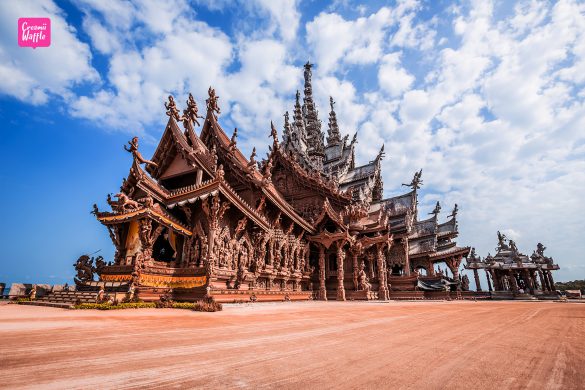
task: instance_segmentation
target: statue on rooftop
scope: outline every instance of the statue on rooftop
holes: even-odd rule
[[[276,129],[272,121],[271,122],[271,131],[270,135],[273,139],[273,145],[278,146],[278,134]]]
[[[536,253],[541,256],[544,257],[544,251],[546,248],[542,243],[538,243]]]
[[[458,206],[459,205],[455,204],[451,214],[450,216],[454,218],[457,216],[458,212]]]
[[[138,209],[140,206],[138,202],[132,199],[127,195],[123,192],[120,192],[115,195],[117,197],[117,201],[111,203],[116,205],[116,211],[121,213]]]
[[[206,101],[208,111],[211,111],[214,115],[215,116],[215,113],[220,114],[220,109],[218,105],[218,102],[219,96],[216,95],[215,89],[214,89],[210,86],[208,90],[208,93],[209,97]]]
[[[228,147],[229,152],[232,153],[235,151],[237,142],[237,133],[238,131],[237,126],[234,130],[234,131],[229,144]]]
[[[435,206],[435,207],[431,213],[428,213],[437,216],[440,212],[441,208],[440,203],[438,200]]]
[[[477,255],[474,247],[472,247],[468,256],[468,261],[470,261],[475,262],[480,260],[480,259]]]
[[[158,165],[152,161],[145,159],[141,154],[138,149],[138,137],[134,136],[132,140],[128,142],[129,147],[125,145],[124,146],[125,150],[133,155],[134,160],[141,164],[143,163],[147,165],[151,165],[155,167],[158,167]]]
[[[166,109],[166,113],[169,117],[173,117],[174,119],[178,121],[180,120],[180,116],[179,111],[172,95],[168,95],[168,103],[164,101],[164,105]]]
[[[505,242],[508,240],[505,234],[502,233],[501,234],[499,230],[497,233],[498,237],[498,248],[495,249],[498,250],[505,250],[510,249],[507,243]]]
[[[198,107],[196,102],[193,96],[190,92],[189,95],[187,102],[187,108],[185,113],[186,115],[192,122],[197,124],[197,126],[200,126],[198,119],[203,118],[203,116],[199,116],[198,111]]]
[[[509,240],[509,244],[510,250],[516,254],[518,253],[518,249],[514,241],[513,240]]]
[[[411,182],[412,183],[407,184],[403,183],[402,186],[405,186],[410,187],[414,190],[416,190],[420,188],[423,183],[422,178],[421,180],[422,172],[422,168],[419,172],[415,172],[414,176]]]
[[[247,168],[250,170],[255,170],[256,168],[257,162],[255,158],[257,154],[256,153],[256,148],[254,147],[251,155],[250,156],[248,165],[247,163]]]

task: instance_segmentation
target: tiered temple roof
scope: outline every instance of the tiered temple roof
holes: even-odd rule
[[[407,193],[384,199],[381,171],[384,145],[370,162],[356,167],[355,150],[357,135],[343,137],[331,97],[326,139],[312,94],[311,63],[304,66],[304,96],[301,105],[300,92],[296,94],[292,120],[286,112],[282,140],[273,124],[270,133],[272,143],[266,158],[256,162],[256,149],[248,159],[238,147],[238,128],[228,135],[217,121],[220,111],[214,89],[210,88],[206,117],[199,117],[196,104],[191,95],[181,117],[172,96],[165,105],[169,119],[159,144],[150,161],[139,154],[137,137],[129,142],[134,161],[115,201],[109,200],[112,212],[101,212],[95,207],[95,215],[108,229],[116,248],[116,266],[103,272],[117,273],[123,266],[131,269],[133,284],[166,276],[205,272],[207,286],[217,291],[232,290],[247,285],[251,291],[261,286],[267,297],[275,291],[288,291],[289,285],[303,297],[319,284],[319,299],[328,296],[326,278],[337,277],[337,299],[345,299],[345,283],[352,283],[355,299],[372,299],[369,288],[376,284],[379,299],[388,299],[389,289],[387,275],[403,275],[414,290],[417,276],[410,276],[413,271],[423,268],[432,276],[434,263],[445,261],[452,271],[456,284],[459,261],[470,249],[457,247],[454,241],[458,234],[456,217],[457,206],[445,222],[439,222],[439,203],[429,219],[419,221],[417,192],[422,184],[422,171],[416,172]],[[173,261],[165,265],[167,255],[159,255],[160,247],[174,254]],[[194,128],[203,119],[199,136]],[[351,266],[343,263],[351,256]]]

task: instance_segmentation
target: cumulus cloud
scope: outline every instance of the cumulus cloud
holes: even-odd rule
[[[23,101],[33,104],[42,104],[47,102],[51,94],[68,99],[72,96],[71,87],[86,82],[94,82],[99,80],[99,75],[91,64],[91,53],[88,45],[82,42],[77,38],[75,29],[67,24],[62,11],[50,0],[31,2],[0,2],[0,77],[2,81],[0,85],[0,93],[11,96]],[[19,18],[27,16],[42,16],[50,18],[52,35],[51,46],[46,48],[22,48],[17,45],[17,22]]]
[[[412,85],[414,81],[414,77],[405,69],[400,65],[400,53],[391,53],[384,56],[378,71],[378,80],[380,87],[388,93],[392,97],[396,97],[400,95]]]
[[[335,70],[341,62],[349,64],[365,64],[375,62],[381,57],[383,39],[385,35],[385,30],[391,26],[393,21],[391,12],[389,8],[383,7],[377,12],[366,17],[361,17],[355,20],[346,20],[341,16],[335,13],[322,13],[306,25],[308,43],[311,45],[316,61],[319,65],[319,72],[326,73]]]

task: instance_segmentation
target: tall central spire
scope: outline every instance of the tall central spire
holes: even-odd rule
[[[325,156],[324,151],[323,133],[321,131],[321,123],[318,118],[318,114],[313,100],[312,91],[311,78],[312,74],[311,69],[312,65],[308,62],[304,66],[304,77],[305,81],[303,110],[305,114],[305,119],[307,136],[308,150],[308,154],[311,160],[316,164],[320,170],[323,166],[323,160]]]

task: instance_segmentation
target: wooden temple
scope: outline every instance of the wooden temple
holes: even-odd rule
[[[537,243],[537,248],[530,257],[519,252],[515,242],[498,231],[498,243],[496,256],[489,255],[484,259],[478,256],[473,248],[466,260],[465,268],[473,271],[478,293],[482,291],[479,276],[479,270],[485,270],[490,296],[497,298],[520,298],[533,297],[544,298],[548,296],[554,298],[558,297],[555,286],[552,271],[559,269],[559,265],[554,263],[552,258],[544,255],[545,245]]]
[[[331,98],[326,138],[322,129],[312,92],[310,63],[304,66],[304,97],[297,92],[292,117],[286,112],[282,138],[272,124],[270,134],[271,144],[267,158],[257,161],[255,148],[248,158],[239,150],[237,128],[228,136],[217,120],[220,110],[216,93],[210,87],[205,118],[199,115],[196,102],[190,94],[186,109],[180,112],[172,96],[165,105],[169,119],[159,144],[150,160],[145,159],[138,150],[138,139],[134,138],[125,149],[133,155],[132,167],[115,200],[107,196],[112,211],[101,211],[94,205],[95,216],[107,228],[115,248],[113,263],[101,264],[97,270],[101,282],[129,286],[141,299],[152,300],[169,293],[174,299],[189,301],[211,296],[220,302],[318,299],[322,300],[373,299],[386,300],[395,297],[422,297],[428,292],[461,288],[459,269],[462,258],[468,255],[470,247],[457,247],[454,239],[458,236],[457,206],[445,222],[439,221],[440,205],[424,220],[418,219],[417,192],[422,184],[422,171],[417,172],[403,195],[384,199],[381,170],[384,148],[367,164],[358,166],[355,159],[356,135],[342,137]],[[453,277],[435,273],[435,263],[446,263]]]

